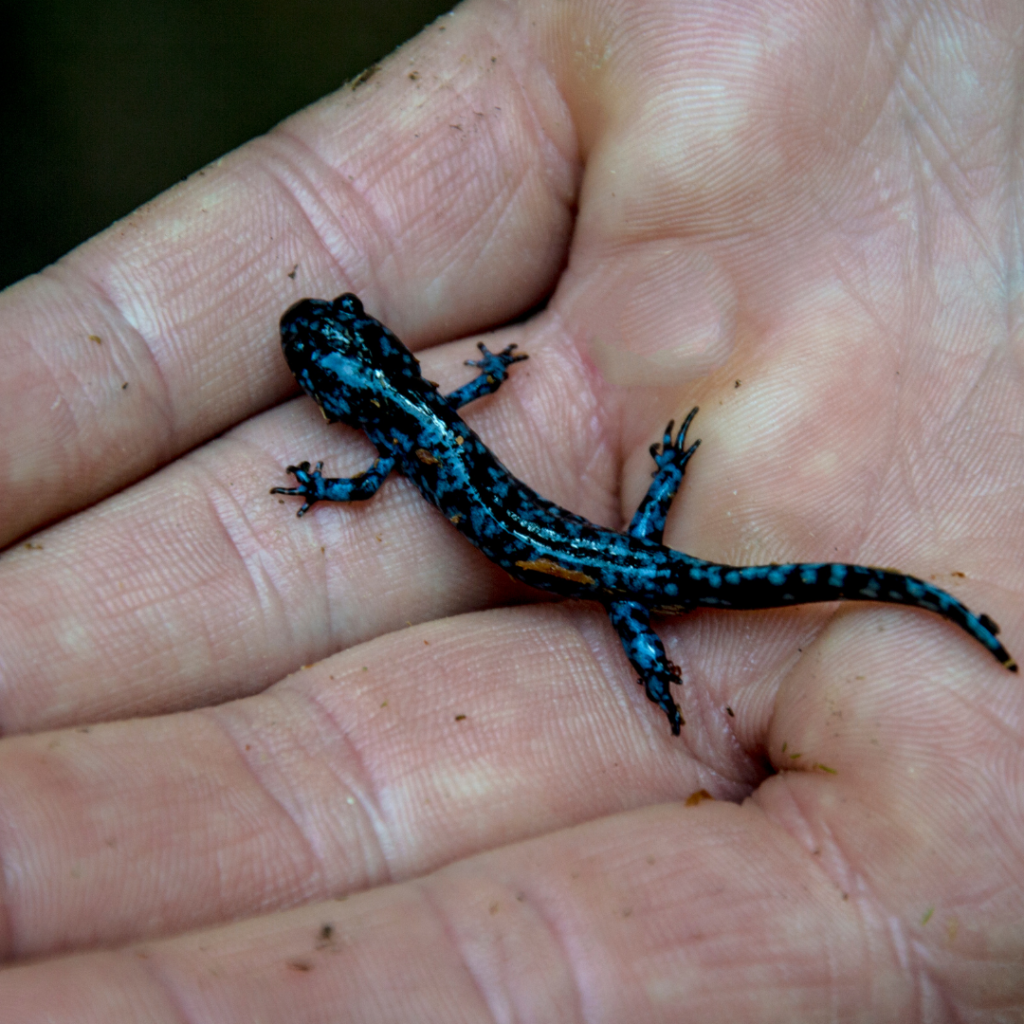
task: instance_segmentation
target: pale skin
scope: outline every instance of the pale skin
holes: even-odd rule
[[[658,623],[686,682],[678,696],[687,724],[678,740],[640,690],[600,607],[545,603],[492,567],[399,477],[362,506],[320,506],[298,521],[296,501],[268,495],[291,462],[322,457],[331,476],[358,473],[373,455],[355,431],[325,425],[310,400],[296,397],[277,342],[276,319],[296,298],[353,292],[421,356],[426,375],[453,390],[483,333],[551,297],[544,311],[486,338],[492,350],[514,341],[530,355],[498,393],[467,408],[464,416],[513,471],[549,498],[608,527],[627,523],[651,476],[649,444],[695,403],[700,439],[664,536],[668,545],[728,563],[831,559],[889,565],[934,581],[998,621],[1010,652],[1024,655],[1024,345],[1021,327],[1021,98],[1024,28],[1018,4],[506,3],[479,0],[430,26],[357,88],[344,89],[167,193],[39,275],[0,294],[0,529],[0,864],[0,1021],[682,1021],[721,1022],[1007,1020],[1024,1007],[1024,685],[952,626],[924,612],[869,605],[690,615]]]

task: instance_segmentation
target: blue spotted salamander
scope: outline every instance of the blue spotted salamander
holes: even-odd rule
[[[326,419],[363,429],[380,455],[366,471],[352,478],[329,479],[305,462],[288,468],[298,486],[273,488],[272,493],[304,497],[300,517],[317,501],[341,502],[370,499],[394,468],[404,474],[469,541],[514,578],[566,597],[601,601],[650,700],[663,709],[676,736],[684,723],[669,686],[682,681],[651,624],[651,612],[681,613],[699,606],[728,609],[751,609],[840,600],[863,600],[911,605],[937,613],[964,629],[1013,672],[1017,665],[997,639],[998,626],[985,615],[975,615],[950,594],[922,580],[885,569],[827,562],[738,567],[706,561],[668,548],[661,543],[669,507],[699,440],[686,447],[686,433],[698,409],[692,409],[674,438],[672,422],[650,450],[656,464],[652,482],[625,534],[601,528],[545,499],[512,475],[456,413],[460,407],[499,388],[512,364],[527,357],[514,353],[515,345],[493,354],[481,343],[477,378],[446,396],[422,376],[417,358],[381,323],[367,314],[358,298],[348,292],[332,301],[304,299],[283,314],[280,327],[284,355],[301,388],[320,405]]]

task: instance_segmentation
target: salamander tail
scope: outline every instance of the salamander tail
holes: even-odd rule
[[[1008,670],[1018,672],[1018,664],[996,637],[1000,628],[989,616],[974,613],[949,593],[923,580],[886,569],[841,563],[804,563],[743,567],[704,563],[688,559],[679,569],[679,590],[685,590],[694,604],[712,607],[751,609],[840,600],[869,601],[913,606],[933,612],[958,625],[986,648]]]

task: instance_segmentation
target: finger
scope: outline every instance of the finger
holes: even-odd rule
[[[1004,968],[1016,959],[1013,908],[987,901],[985,939],[952,949],[947,918],[931,930],[916,911],[884,912],[868,889],[838,885],[818,855],[754,806],[706,803],[647,808],[513,846],[453,865],[428,878],[166,941],[9,970],[4,977],[5,1003],[20,1021],[130,1021],[144,1005],[154,1021],[189,1019],[300,1021],[328,1018],[342,1006],[348,1019],[489,1021],[497,1019],[657,1021],[698,1020],[711,1024],[828,1019],[908,1020],[921,1002],[919,958],[929,964],[929,986],[951,992],[963,1013],[1011,1010],[1024,996],[1020,973]]]
[[[7,957],[23,957],[163,935],[408,878],[484,849],[657,800],[685,798],[701,788],[721,797],[741,798],[763,773],[759,754],[740,751],[724,726],[728,718],[717,697],[684,698],[698,731],[673,739],[662,714],[647,702],[604,615],[593,609],[510,609],[450,618],[379,638],[305,670],[264,694],[198,712],[7,739],[0,743],[0,857],[5,865],[4,927]],[[686,755],[691,740],[700,761]]]
[[[498,6],[446,20],[391,57],[366,85],[343,89],[179,185],[41,273],[0,296],[0,353],[5,391],[0,407],[0,523],[0,543],[109,494],[279,398],[293,385],[276,346],[276,323],[283,310],[300,297],[357,288],[402,336],[415,346],[498,322],[533,305],[550,287],[564,259],[577,172],[571,127],[548,76],[536,73],[535,58],[513,10]]]
[[[847,942],[856,934],[853,911],[825,878],[783,874],[768,881],[766,867],[801,855],[793,843],[774,835],[764,821],[752,832],[742,828],[737,808],[705,805],[688,809],[656,808],[552,836],[447,869],[425,880],[143,947],[6,972],[5,1003],[25,1021],[64,1019],[54,1015],[75,991],[75,1020],[116,1024],[138,1006],[150,1007],[153,1021],[172,1020],[169,1009],[193,1019],[315,1020],[342,1007],[351,1020],[485,1020],[516,1016],[546,1020],[607,1019],[637,1021],[673,1019],[679,1001],[699,1020],[734,1022],[785,968],[790,1003],[809,1007],[807,988],[849,989],[861,959],[841,956],[847,944],[833,938],[824,949],[815,920],[829,916]],[[750,909],[772,907],[773,940],[750,925]],[[742,835],[760,850],[754,875],[736,840]],[[821,985],[827,964],[840,973]]]

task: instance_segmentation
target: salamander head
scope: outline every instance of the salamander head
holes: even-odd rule
[[[361,426],[379,419],[382,401],[401,390],[404,383],[421,380],[418,361],[384,325],[364,312],[362,304],[354,294],[346,293],[333,300],[303,299],[285,312],[280,321],[281,340],[285,358],[302,389],[320,405],[327,419]]]

